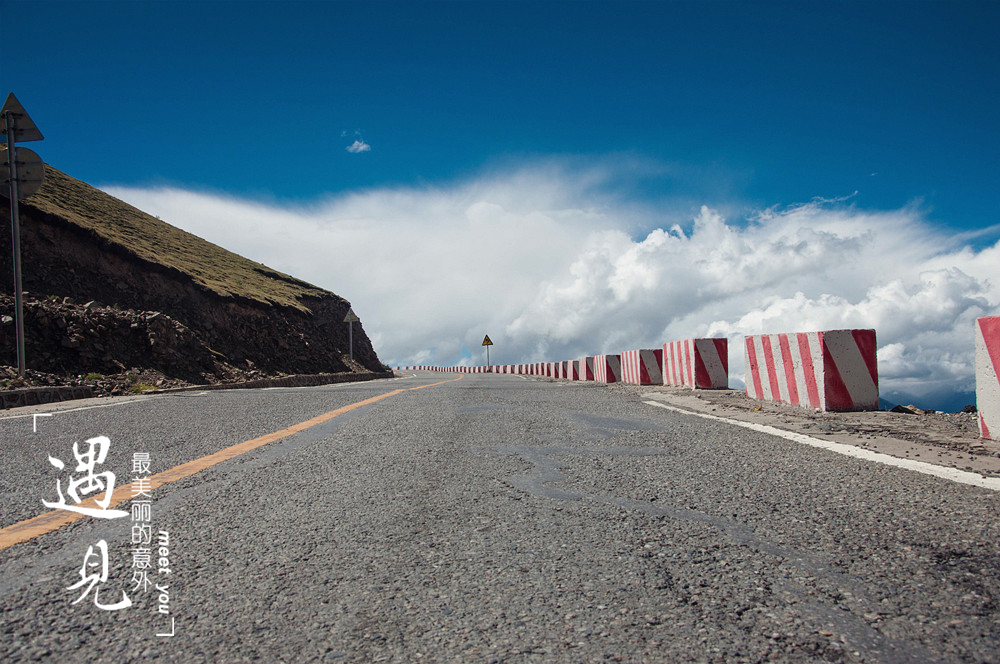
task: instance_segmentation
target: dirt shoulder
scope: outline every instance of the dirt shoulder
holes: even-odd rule
[[[752,400],[744,392],[735,390],[695,390],[666,386],[620,386],[619,389],[632,389],[642,398],[659,401],[680,408],[731,419],[765,425],[822,439],[855,446],[904,459],[913,459],[981,474],[985,477],[1000,477],[1000,442],[981,439],[975,413],[930,414],[902,414],[885,411],[829,413],[777,403]]]

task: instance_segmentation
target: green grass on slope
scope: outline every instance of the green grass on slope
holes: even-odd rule
[[[249,260],[175,227],[128,204],[46,165],[44,183],[38,192],[25,200],[26,204],[91,230],[109,241],[122,246],[143,259],[177,269],[218,294],[236,296],[308,310],[300,301],[300,297],[332,295],[329,292]]]

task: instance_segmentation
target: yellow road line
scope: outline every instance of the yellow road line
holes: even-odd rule
[[[399,389],[344,406],[278,431],[257,438],[242,442],[195,460],[181,464],[149,478],[149,486],[152,490],[195,474],[224,461],[238,456],[267,444],[296,434],[356,409],[408,391],[418,390],[460,380],[465,376],[461,375],[457,378],[411,388]],[[0,551],[63,527],[87,516],[74,512],[58,509],[0,529]],[[107,508],[109,509],[131,499],[131,483],[116,487]],[[97,508],[96,496],[78,503],[80,507]]]

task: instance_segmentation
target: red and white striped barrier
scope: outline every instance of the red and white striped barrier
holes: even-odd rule
[[[576,360],[572,360],[564,363],[565,365],[565,377],[567,380],[574,381],[580,380],[579,375],[578,365]]]
[[[585,381],[594,381],[594,356],[579,359],[577,362],[578,380]]]
[[[662,349],[642,349],[623,352],[621,356],[622,370],[622,382],[637,385],[663,384],[663,379],[661,371],[662,359]]]
[[[614,383],[621,380],[621,359],[619,355],[599,355],[594,357],[594,373],[595,381],[601,383]]]
[[[981,437],[1000,440],[1000,378],[997,373],[1000,368],[1000,317],[984,317],[977,319],[975,337],[976,395]]]
[[[745,353],[747,393],[751,398],[776,401],[828,411],[846,411],[877,410],[879,402],[875,330],[835,330],[818,332],[747,336],[745,340]]]
[[[667,385],[688,386],[694,389],[728,389],[728,341],[724,338],[701,338],[670,342],[664,344],[662,351],[663,367],[663,384]]]

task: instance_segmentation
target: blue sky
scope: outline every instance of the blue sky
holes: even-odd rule
[[[213,242],[339,293],[351,300],[382,359],[392,364],[481,362],[479,342],[489,333],[495,363],[559,360],[708,334],[729,336],[734,386],[742,378],[741,334],[875,326],[883,394],[931,405],[968,403],[973,386],[972,328],[977,316],[1000,314],[1000,222],[996,202],[1000,148],[996,120],[1000,99],[1000,3],[996,2],[164,2],[61,2],[0,0],[2,86],[16,94],[47,138],[31,146],[50,164]]]
[[[1000,143],[994,122],[1000,103],[1000,4],[993,2],[384,2],[5,2],[1,2],[5,52],[1,79],[16,93],[48,137],[41,151],[51,163],[92,183],[172,183],[266,199],[309,200],[337,192],[395,184],[438,183],[543,155],[587,159],[623,154],[648,159],[647,167],[616,184],[637,196],[734,206],[788,204],[857,193],[857,204],[892,209],[917,200],[941,223],[962,229],[996,223],[994,196]],[[354,155],[344,149],[360,138],[372,150]]]

